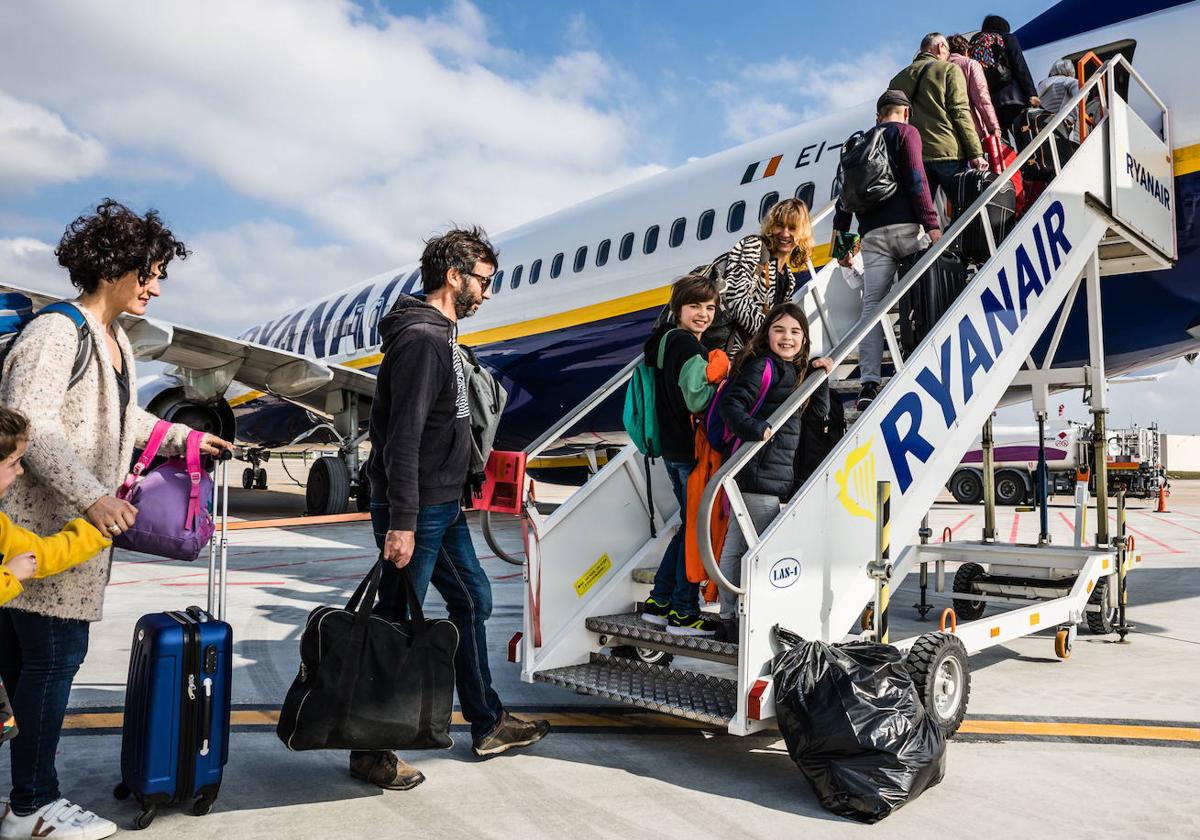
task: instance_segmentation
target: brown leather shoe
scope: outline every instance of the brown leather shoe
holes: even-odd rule
[[[350,754],[350,774],[356,778],[389,790],[409,790],[421,784],[426,779],[418,769],[401,760],[392,751],[355,751]]]
[[[500,754],[510,749],[530,745],[542,739],[551,730],[547,720],[523,721],[504,711],[500,720],[491,732],[473,744],[473,750],[476,755],[485,758]]]

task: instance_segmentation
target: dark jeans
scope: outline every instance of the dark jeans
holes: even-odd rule
[[[953,177],[967,168],[968,162],[963,160],[942,160],[940,161],[926,161],[924,164],[931,197],[936,207],[936,190],[940,185],[953,208],[955,192]],[[954,212],[960,209],[955,207]]]
[[[458,629],[460,638],[455,657],[456,688],[463,715],[471,724],[473,738],[477,740],[489,733],[500,720],[504,708],[492,685],[486,637],[486,623],[492,612],[493,601],[490,583],[477,558],[465,516],[458,501],[422,507],[418,515],[413,556],[408,568],[417,599],[423,604],[430,582],[443,597],[451,620]],[[406,607],[401,589],[402,575],[392,564],[384,564],[377,609],[382,614],[401,615]],[[388,503],[373,500],[370,505],[374,537],[381,550],[389,527]]]
[[[657,571],[651,597],[660,603],[669,602],[672,609],[682,615],[695,615],[700,611],[699,598],[699,585],[688,581],[686,570],[685,535],[686,521],[686,483],[695,464],[664,460],[681,513],[681,525],[669,543]]]
[[[10,804],[16,815],[25,816],[60,798],[55,758],[73,679],[87,653],[90,625],[87,621],[56,618],[13,609],[2,609],[0,613],[0,675],[9,694],[19,730],[10,747],[12,786]]]

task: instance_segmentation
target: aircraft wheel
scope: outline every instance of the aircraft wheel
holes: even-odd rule
[[[255,475],[254,484],[255,488],[264,490],[268,488],[267,473],[265,468],[260,467],[256,470]]]
[[[350,489],[349,472],[344,461],[334,455],[317,458],[309,472],[306,488],[306,507],[308,515],[335,515],[345,513],[349,500]]]
[[[242,488],[248,490],[253,488],[255,481],[255,470],[251,467],[246,467],[242,473]]]
[[[966,650],[961,640],[952,634],[941,632],[930,632],[919,637],[907,655],[905,662],[926,712],[936,721],[948,739],[958,730],[965,716],[970,693],[970,673]]]
[[[982,566],[975,563],[966,563],[957,570],[953,581],[952,588],[955,593],[974,594],[974,581],[986,574]],[[986,601],[972,601],[956,598],[952,601],[956,617],[964,621],[969,621],[981,618],[986,609]]]

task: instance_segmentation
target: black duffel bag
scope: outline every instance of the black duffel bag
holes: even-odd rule
[[[941,728],[926,713],[899,651],[894,646],[863,642],[834,645],[807,641],[776,625],[775,632],[784,649],[774,658],[773,669],[777,721],[791,757],[802,771],[823,806],[835,814],[868,823],[877,822],[942,780],[944,771],[946,740]]]
[[[335,749],[366,750],[447,748],[453,745],[449,735],[454,689],[454,656],[459,641],[457,628],[446,619],[425,620],[406,568],[401,576],[411,620],[399,621],[372,614],[384,562],[381,558],[359,585],[346,607],[320,607],[311,612],[301,638],[301,668],[285,698],[276,734],[290,750]]]

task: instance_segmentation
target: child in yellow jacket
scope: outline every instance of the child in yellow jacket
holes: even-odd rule
[[[13,523],[6,514],[0,513],[0,597],[0,604],[8,603],[23,592],[22,582],[34,578],[43,578],[62,572],[99,554],[111,541],[92,525],[82,518],[72,520],[58,533],[44,538]],[[28,420],[18,412],[0,406],[0,497],[4,496],[14,481],[24,473],[21,462],[28,445]],[[0,682],[0,742],[10,740],[17,732],[6,691]]]

